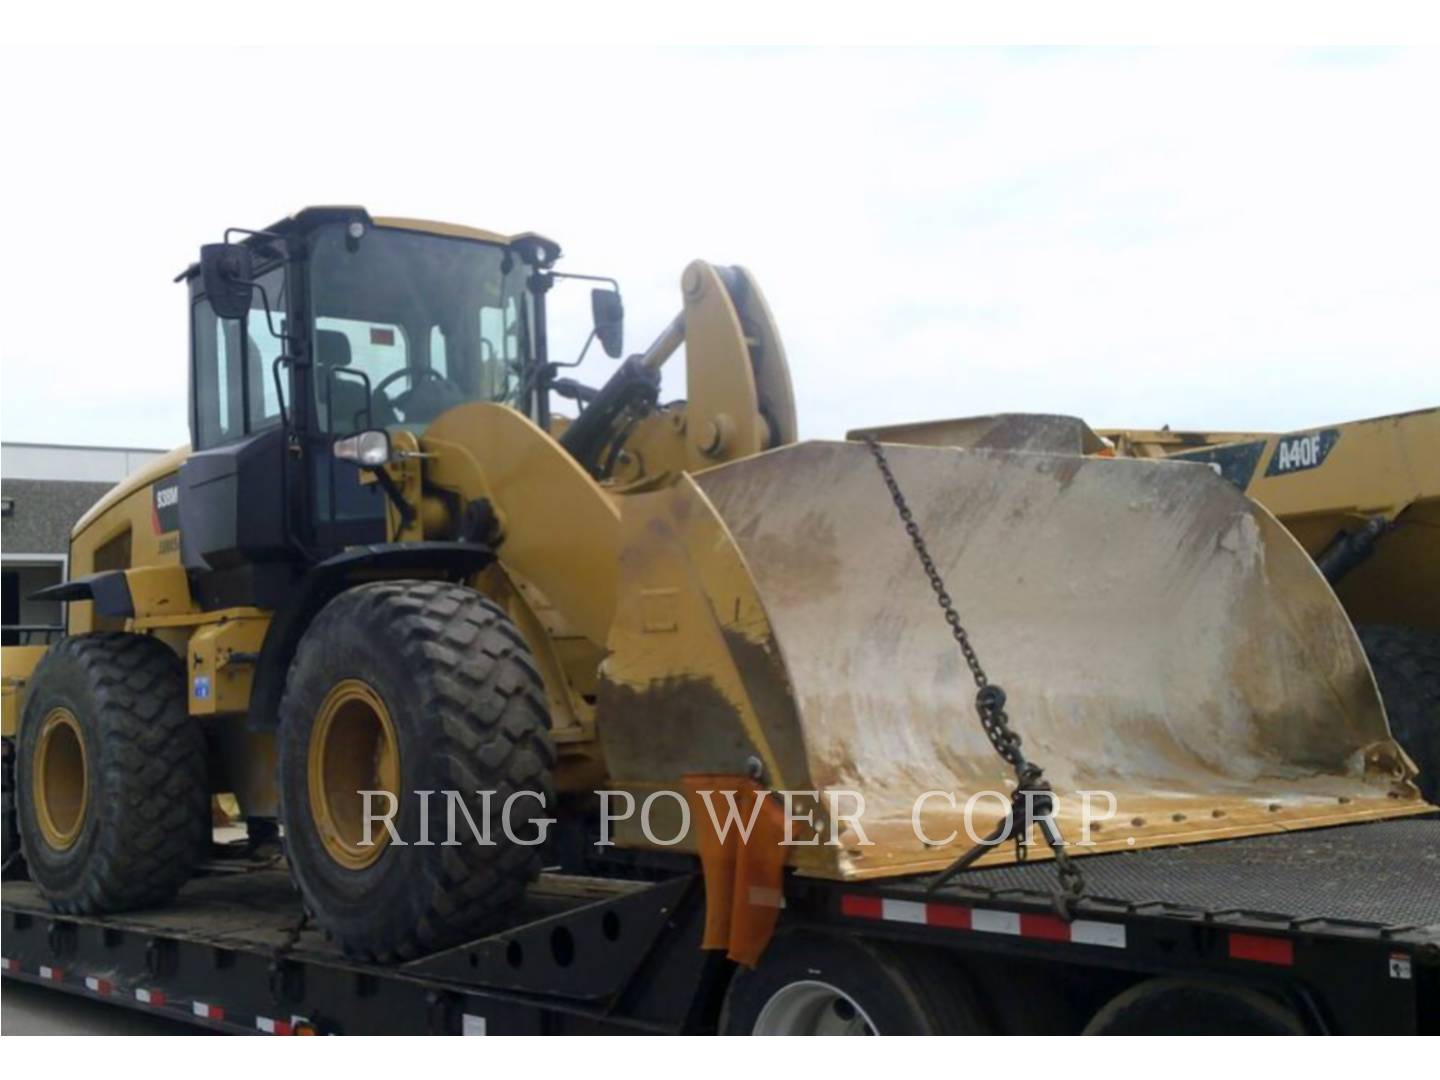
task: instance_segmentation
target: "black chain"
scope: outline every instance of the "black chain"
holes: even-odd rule
[[[1074,903],[1084,892],[1083,877],[1066,852],[1063,839],[1050,817],[1054,802],[1051,785],[1043,776],[1043,769],[1025,758],[1020,735],[1009,726],[1004,688],[989,681],[912,513],[893,473],[883,449],[872,435],[864,439],[884,480],[902,524],[913,545],[938,604],[969,669],[977,689],[975,705],[984,732],[1000,758],[1013,768],[1018,783],[1007,818],[986,838],[937,875],[927,887],[931,892],[972,864],[1009,832],[1013,835],[1021,859],[1032,822],[1037,825],[1053,853],[1061,886],[1055,897],[1057,910],[1064,918],[1072,917]]]

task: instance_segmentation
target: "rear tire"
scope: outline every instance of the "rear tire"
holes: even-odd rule
[[[1101,1008],[1082,1033],[1089,1035],[1303,1035],[1309,1032],[1294,1011],[1266,994],[1246,986],[1179,977],[1149,979],[1126,990]]]
[[[959,969],[941,954],[861,939],[845,938],[805,930],[778,934],[755,969],[738,971],[732,980],[720,1015],[720,1033],[732,1035],[802,1035],[843,1034],[866,1035],[979,1034],[989,1031]]]
[[[207,851],[211,835],[205,737],[199,724],[188,716],[184,669],[177,655],[155,638],[127,633],[94,633],[65,638],[49,650],[33,676],[20,729],[17,765],[19,831],[30,875],[56,910],[72,914],[116,912],[162,904],[175,894]]]
[[[18,879],[26,876],[19,835],[14,774],[16,748],[13,739],[6,737],[3,741],[3,759],[0,763],[0,774],[3,778],[3,818],[0,822],[0,828],[3,832],[3,855],[0,859],[0,872],[5,880]]]
[[[331,600],[306,631],[291,667],[281,708],[279,739],[281,811],[292,874],[316,921],[349,953],[377,961],[405,960],[489,933],[515,905],[541,869],[540,848],[512,842],[500,827],[501,812],[509,795],[537,791],[545,804],[524,796],[514,804],[513,833],[521,841],[535,838],[535,820],[555,806],[549,773],[554,761],[543,684],[520,632],[501,609],[470,588],[433,581],[387,581],[356,587]],[[393,791],[399,800],[393,826],[404,845],[395,845],[382,825],[372,822],[367,846],[359,790]],[[457,806],[455,846],[443,846],[448,834],[446,791],[457,791],[478,828],[483,828],[482,791],[493,791],[491,845],[479,845]],[[417,791],[433,792],[423,816]],[[386,801],[374,795],[371,810],[383,813]],[[430,844],[420,845],[422,823]]]
[[[1440,804],[1440,634],[1398,626],[1366,625],[1357,628],[1388,714],[1392,734],[1419,767],[1418,785],[1427,802]]]

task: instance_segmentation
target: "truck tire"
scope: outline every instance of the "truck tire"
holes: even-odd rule
[[[1241,985],[1180,977],[1165,977],[1147,980],[1124,991],[1100,1009],[1081,1034],[1090,1035],[1304,1035],[1308,1031],[1296,1012],[1263,992]]]
[[[871,941],[805,931],[777,934],[755,969],[738,971],[727,991],[718,1025],[722,1035],[872,1035],[983,1034],[989,1031],[958,967],[932,952]]]
[[[3,818],[0,822],[0,829],[3,833],[3,856],[0,860],[0,874],[5,881],[25,877],[25,868],[19,837],[14,772],[16,750],[13,739],[6,737],[3,741],[3,759],[0,763],[0,775],[3,779]]]
[[[399,580],[362,585],[333,598],[307,629],[292,663],[280,709],[279,754],[281,813],[292,876],[319,925],[351,955],[384,962],[408,959],[483,935],[507,916],[541,868],[540,848],[522,843],[545,834],[535,822],[554,806],[550,772],[554,762],[544,687],[520,631],[501,609],[471,589],[442,582]],[[372,817],[367,841],[363,790],[395,796],[394,835]],[[491,844],[478,844],[464,814],[484,830],[484,791],[493,792]],[[499,826],[507,799],[523,792],[514,803],[511,837]],[[372,815],[383,815],[390,800],[376,793],[369,802]],[[458,846],[444,844],[452,812]],[[449,812],[446,791],[458,792],[459,803]],[[432,792],[422,813],[419,791]]]
[[[1365,625],[1357,628],[1388,714],[1392,734],[1419,767],[1418,785],[1427,802],[1440,804],[1440,634],[1399,626]]]
[[[47,652],[34,674],[20,727],[17,766],[19,831],[30,875],[55,910],[75,915],[116,912],[162,904],[175,894],[207,851],[210,837],[206,742],[201,726],[188,716],[184,670],[180,659],[160,641],[144,635],[106,632],[66,637]]]

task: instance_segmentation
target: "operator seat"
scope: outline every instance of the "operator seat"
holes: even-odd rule
[[[349,367],[352,361],[351,347],[348,337],[343,332],[322,329],[316,332],[316,390],[321,417],[331,434],[340,435],[352,433],[361,428],[370,405],[364,383],[357,378],[331,377],[333,370]]]

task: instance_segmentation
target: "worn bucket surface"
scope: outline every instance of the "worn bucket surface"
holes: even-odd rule
[[[1345,614],[1306,554],[1274,519],[1203,465],[895,445],[885,450],[991,680],[1007,690],[1010,716],[1031,760],[1043,766],[1060,799],[1059,823],[1070,841],[1080,840],[1081,791],[1114,793],[1117,812],[1089,834],[1095,851],[1232,836],[1424,811],[1409,777],[1414,769],[1392,741],[1370,670]],[[738,548],[768,622],[767,663],[780,662],[794,711],[751,702],[780,759],[787,741],[817,790],[854,790],[863,796],[865,846],[847,833],[844,846],[802,859],[812,871],[857,878],[943,865],[969,845],[964,833],[942,845],[972,793],[1013,789],[1013,778],[982,733],[973,706],[974,686],[866,446],[810,441],[695,475],[707,507],[684,506],[686,517],[708,508],[723,523],[704,544],[716,548],[725,533]],[[998,817],[998,799],[975,803],[972,824],[982,832]],[[926,791],[953,793],[958,809],[932,795],[917,817],[928,840],[917,838],[911,812]],[[993,851],[988,863],[1016,858],[1008,844]],[[721,630],[730,617],[711,600]],[[737,670],[757,662],[736,653]]]

